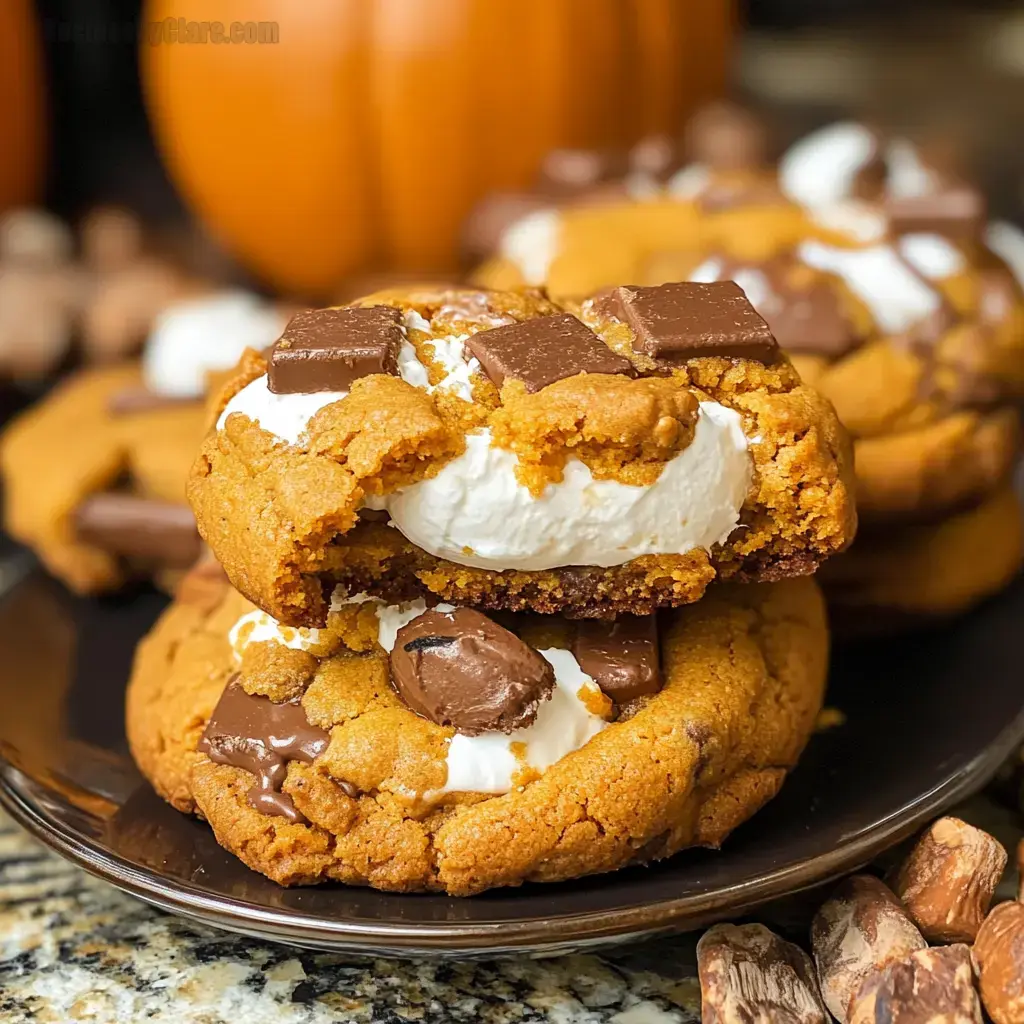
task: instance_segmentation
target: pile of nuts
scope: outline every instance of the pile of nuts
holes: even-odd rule
[[[205,285],[168,256],[149,251],[140,221],[132,214],[120,208],[101,207],[94,210],[81,222],[77,238],[65,223],[45,210],[30,208],[12,210],[0,217],[0,376],[33,380],[54,370],[76,342],[87,362],[120,360],[138,350],[156,315],[169,304],[203,291]]]
[[[760,924],[714,926],[702,936],[697,948],[703,1024],[750,1024],[755,1021],[825,1024],[831,1015],[842,1024],[982,1024],[982,1007],[995,1024],[1024,1023],[1024,900],[1006,902],[989,909],[1007,862],[1007,852],[993,836],[958,819],[946,816],[932,824],[889,880],[892,888],[869,874],[845,879],[813,917],[810,939],[813,957]]]

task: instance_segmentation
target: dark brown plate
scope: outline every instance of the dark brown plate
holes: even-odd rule
[[[660,865],[555,885],[532,885],[461,900],[438,896],[396,895],[340,886],[282,889],[244,867],[216,845],[206,825],[173,812],[149,791],[127,755],[122,724],[122,697],[134,646],[166,602],[152,591],[100,602],[73,599],[48,579],[29,573],[0,603],[0,650],[5,677],[0,696],[0,802],[41,841],[93,873],[160,907],[227,929],[313,947],[383,954],[492,955],[514,951],[557,952],[692,928],[863,864],[935,813],[982,784],[1024,735],[1019,636],[1024,614],[1024,580],[993,602],[953,625],[894,641],[866,643],[837,652],[829,701],[846,712],[846,724],[816,736],[779,798],[731,837],[721,852],[687,851]]]

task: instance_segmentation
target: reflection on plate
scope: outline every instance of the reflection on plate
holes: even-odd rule
[[[899,640],[876,641],[836,651],[829,703],[845,712],[846,724],[817,735],[779,797],[731,837],[722,851],[687,851],[661,864],[557,885],[532,885],[461,900],[443,896],[399,895],[339,886],[281,889],[219,849],[206,825],[173,812],[143,784],[127,753],[122,724],[123,692],[135,643],[166,603],[152,590],[100,602],[76,599],[42,576],[31,575],[12,589],[0,606],[0,658],[5,676],[0,695],[0,803],[43,842],[97,875],[158,906],[227,929],[313,947],[383,954],[488,955],[517,951],[560,952],[698,926],[863,864],[930,816],[979,786],[1024,736],[1017,635],[1024,616],[1024,581],[957,624]]]

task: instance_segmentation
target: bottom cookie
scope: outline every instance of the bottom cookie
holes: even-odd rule
[[[127,700],[128,734],[134,758],[158,792],[179,810],[206,818],[220,843],[252,868],[285,885],[337,881],[399,891],[445,891],[456,896],[529,881],[555,881],[661,859],[689,846],[714,846],[776,794],[813,729],[823,696],[828,644],[823,602],[813,580],[716,588],[697,605],[662,614],[659,645],[650,620],[583,626],[553,617],[500,615],[488,620],[475,611],[416,603],[397,607],[361,598],[334,605],[326,629],[299,630],[282,627],[221,582],[194,573],[138,651]]]
[[[1024,508],[1012,487],[1005,486],[977,506],[936,523],[909,526],[877,534],[861,534],[849,551],[833,560],[820,574],[837,628],[846,633],[892,631],[960,613],[1006,586],[1020,569],[1024,555]]]

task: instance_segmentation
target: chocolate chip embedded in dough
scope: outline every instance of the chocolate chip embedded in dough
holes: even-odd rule
[[[779,348],[766,322],[755,310],[740,287],[732,281],[709,283],[682,282],[652,287],[619,286],[599,300],[600,308],[629,325],[635,333],[634,350],[671,363],[680,363],[692,358],[712,356],[773,362],[778,358]]]
[[[373,374],[397,374],[397,356],[403,337],[401,311],[394,307],[381,305],[368,307],[345,307],[301,311],[294,316],[271,352],[268,373],[269,390],[274,393],[307,393],[348,390],[355,380]]]
[[[898,235],[916,233],[934,233],[960,242],[971,243],[980,240],[987,221],[987,205],[984,197],[978,189],[968,184],[951,184],[924,195],[888,199],[885,209],[892,232]]]
[[[644,616],[623,616],[610,623],[596,620],[582,620],[578,623],[572,651],[584,673],[590,676],[605,694],[620,706],[640,697],[658,692],[662,685],[659,664],[657,622],[656,615]]]
[[[227,685],[198,744],[198,750],[208,755],[213,762],[243,769],[257,776],[257,783],[246,792],[250,805],[264,813],[283,817],[292,822],[305,822],[304,818],[288,795],[281,792],[289,761],[298,760],[309,764],[328,747],[329,732],[309,723],[302,705],[298,702],[276,703],[265,697],[247,694],[236,676]]]
[[[589,373],[634,375],[635,371],[628,360],[612,351],[583,323],[570,314],[559,314],[524,321],[473,334],[465,344],[490,379],[499,386],[508,378],[522,381],[529,392],[535,392],[556,381],[583,372]]]
[[[550,697],[555,683],[552,666],[517,636],[474,609],[460,608],[450,612],[429,610],[399,629],[390,658],[392,683],[410,709],[434,723],[453,727],[468,736],[491,731],[509,732],[533,723],[540,703]]]
[[[77,539],[120,557],[159,564],[169,568],[189,568],[199,559],[202,549],[193,514],[188,506],[138,497],[130,494],[112,492],[97,494],[85,499],[74,511],[73,523]]]

